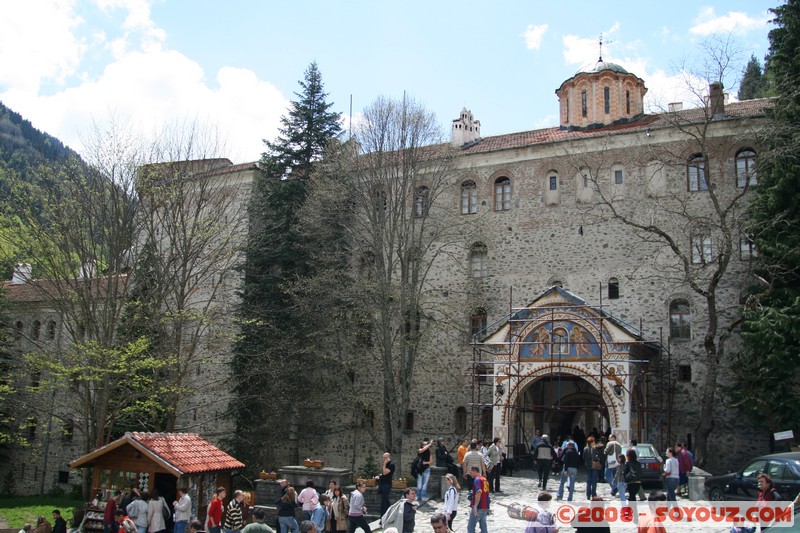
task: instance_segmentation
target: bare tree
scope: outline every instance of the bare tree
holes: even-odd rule
[[[641,184],[626,187],[623,194],[614,182],[613,164],[622,159],[631,157],[631,152],[610,137],[597,143],[602,147],[595,152],[565,153],[565,159],[573,166],[588,221],[596,223],[614,221],[637,238],[637,247],[649,260],[647,275],[680,292],[695,295],[692,331],[702,330],[702,342],[698,344],[703,355],[704,373],[699,409],[696,415],[696,456],[701,465],[708,456],[708,442],[717,417],[715,406],[720,373],[724,368],[729,342],[742,317],[737,288],[747,276],[748,266],[734,259],[747,232],[747,205],[755,173],[754,160],[743,166],[730,159],[739,146],[753,147],[763,120],[727,115],[724,110],[723,81],[735,62],[736,53],[732,50],[730,40],[704,44],[705,61],[701,74],[684,72],[689,91],[696,96],[696,108],[684,110],[674,109],[661,113],[649,125],[633,155],[636,167],[642,169]],[[696,86],[697,79],[706,79],[707,92]]]
[[[337,283],[336,322],[340,328],[344,320],[351,335],[330,347],[353,393],[356,421],[367,415],[370,420],[365,426],[378,446],[396,453],[401,453],[403,432],[415,377],[431,352],[431,326],[443,321],[431,291],[430,269],[442,255],[462,250],[463,223],[454,222],[450,207],[441,205],[440,199],[454,183],[453,154],[448,144],[444,144],[434,116],[414,101],[380,98],[367,108],[353,139],[328,154],[318,174],[312,179],[310,195],[303,212],[311,243],[326,242],[326,246],[315,245],[320,264],[326,265],[309,282],[308,301],[319,303],[318,295],[330,292],[330,283]],[[371,426],[373,414],[381,412],[380,425]],[[380,383],[378,391],[368,387],[369,383]]]

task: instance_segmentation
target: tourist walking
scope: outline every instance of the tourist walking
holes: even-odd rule
[[[549,440],[549,436],[545,434],[546,435],[542,435],[541,442],[535,447],[534,456],[537,463],[537,467],[539,483],[539,488],[543,490],[547,490],[547,483],[553,462],[556,457],[556,452]]]
[[[693,470],[693,458],[690,452],[687,450],[682,442],[677,442],[675,446],[676,457],[679,464],[679,487],[678,494],[681,495],[688,496],[688,474]]]
[[[494,437],[492,444],[488,448],[487,453],[489,460],[488,470],[489,472],[489,483],[492,488],[493,492],[501,492],[500,485],[502,454],[502,446],[500,437]]]
[[[613,479],[614,485],[617,489],[621,503],[623,504],[627,504],[627,483],[625,479],[626,463],[625,455],[620,453],[616,458],[617,464],[615,475]]]
[[[476,524],[480,524],[481,533],[488,533],[486,518],[490,507],[490,499],[489,495],[490,489],[489,484],[485,477],[481,474],[481,469],[476,466],[472,466],[470,472],[472,479],[472,489],[469,497],[470,503],[470,510],[467,528],[467,533],[475,533]]]
[[[233,497],[226,508],[223,524],[223,529],[225,533],[239,533],[243,527],[243,516],[241,504],[244,498],[243,492],[240,490],[236,490]]]
[[[165,513],[164,508],[166,504],[163,498],[160,497],[157,489],[154,489],[150,495],[150,499],[148,503],[147,517],[148,521],[148,533],[156,533],[167,530],[166,529]]]
[[[605,477],[611,488],[611,495],[616,496],[618,488],[616,482],[617,477],[616,472],[618,464],[618,458],[622,451],[621,445],[616,439],[616,435],[612,433],[609,437],[609,440],[605,447],[604,452],[607,458],[606,461]]]
[[[630,447],[626,453],[625,473],[624,475],[629,495],[628,497],[630,501],[637,501],[637,495],[641,495],[640,501],[646,501],[646,496],[641,486],[641,480],[642,468],[641,464],[638,460],[635,447]]]
[[[173,533],[185,533],[191,516],[191,498],[188,496],[186,488],[181,487],[177,489],[177,498],[173,504],[173,508],[175,515]]]
[[[676,492],[679,485],[679,464],[674,450],[671,446],[666,449],[667,459],[664,464],[664,469],[663,476],[665,477],[667,490],[667,501],[677,501]]]
[[[217,487],[214,497],[208,507],[207,516],[208,514],[207,526],[210,533],[221,533],[222,525],[222,518],[224,507],[224,499],[226,496],[226,490],[222,487]]]
[[[126,508],[127,515],[132,519],[137,527],[138,533],[147,533],[148,521],[148,505],[147,501],[150,496],[146,491],[140,494],[137,492],[138,497],[135,498]]]
[[[444,498],[444,503],[443,512],[446,516],[448,528],[452,529],[452,524],[454,519],[457,514],[459,496],[458,492],[461,488],[456,477],[450,473],[445,476],[445,482],[447,486]]]
[[[362,481],[356,482],[356,489],[351,495],[349,509],[349,533],[354,533],[357,528],[361,527],[365,533],[371,533],[371,529],[364,515],[366,514],[367,508],[365,504],[364,493],[366,489],[366,484]]]
[[[289,486],[283,496],[277,501],[278,513],[278,521],[280,529],[280,533],[286,533],[290,531],[293,533],[299,533],[299,527],[295,517],[295,511],[298,506],[296,501],[297,497],[296,491],[293,487]]]
[[[575,445],[572,441],[568,441],[562,458],[563,466],[559,488],[557,494],[557,501],[563,498],[565,483],[569,482],[568,490],[569,492],[568,501],[572,501],[574,496],[574,488],[577,475],[577,469],[581,461],[580,457],[575,449]]]
[[[344,495],[341,486],[336,486],[333,491],[333,496],[329,504],[330,510],[329,524],[326,530],[330,533],[345,533],[348,529],[348,522],[349,502],[348,498]]]
[[[602,463],[602,453],[596,444],[593,436],[587,438],[587,443],[583,451],[582,458],[587,473],[586,494],[586,498],[590,500],[593,497],[597,495],[596,490],[600,472],[603,468]]]
[[[317,492],[314,488],[314,483],[312,479],[307,479],[305,488],[298,494],[297,503],[302,504],[302,513],[305,520],[310,520],[314,509],[315,509],[319,500],[319,496]]]
[[[470,450],[465,455],[463,461],[463,465],[465,480],[471,491],[472,481],[471,472],[473,467],[478,467],[481,473],[485,475],[485,463],[483,454],[478,449],[477,441],[473,440],[470,444]]]

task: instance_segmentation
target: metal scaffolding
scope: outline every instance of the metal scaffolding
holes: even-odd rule
[[[547,375],[540,375],[530,387],[543,382],[549,385],[539,387],[539,397],[523,405],[521,393],[509,406],[510,414],[507,420],[509,435],[507,444],[514,457],[521,458],[529,454],[528,445],[535,429],[526,426],[524,413],[531,412],[543,418],[554,411],[568,414],[591,409],[602,414],[605,421],[609,420],[608,409],[601,390],[595,390],[597,403],[563,403],[562,386],[568,380],[571,384],[585,379],[562,372],[563,349],[586,344],[585,350],[591,351],[592,345],[598,345],[600,354],[598,375],[594,376],[598,383],[614,377],[606,368],[610,364],[629,363],[630,372],[616,375],[617,383],[613,388],[618,397],[622,392],[620,383],[630,384],[630,390],[623,391],[631,396],[630,405],[635,414],[635,434],[631,435],[640,442],[651,442],[661,449],[674,443],[676,436],[672,434],[672,410],[677,368],[673,366],[669,345],[664,344],[662,330],[657,341],[644,339],[642,323],[636,328],[603,310],[601,285],[600,306],[592,306],[587,303],[566,305],[562,304],[537,306],[536,310],[545,312],[534,318],[527,315],[529,307],[515,308],[511,305],[511,290],[509,296],[509,311],[506,315],[473,336],[470,374],[471,388],[471,434],[492,439],[492,414],[495,407],[506,404],[511,392],[506,390],[501,381],[507,379],[508,384],[517,384],[524,377],[521,372],[522,364],[532,362],[521,360],[522,346],[528,345],[542,353],[549,352],[549,357],[540,361],[550,365]],[[549,325],[548,331],[553,332],[565,319],[556,317],[556,312],[589,309],[580,325],[591,332],[595,341],[573,341],[564,344],[553,335],[549,338],[526,341],[520,334],[526,330],[522,325],[532,321]],[[607,345],[603,334],[604,328],[609,321],[629,332],[638,340],[628,343],[629,359],[605,359]],[[486,344],[485,340],[507,323],[509,332],[507,353],[517,356],[498,362],[492,350],[499,344]],[[509,371],[498,374],[491,370],[503,365]],[[549,319],[542,316],[549,311]]]

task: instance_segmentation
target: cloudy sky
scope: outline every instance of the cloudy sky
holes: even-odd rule
[[[558,104],[554,91],[566,79],[597,61],[599,35],[603,34],[603,59],[617,63],[644,79],[649,91],[646,102],[654,108],[672,101],[689,101],[682,66],[702,74],[703,43],[729,41],[739,61],[725,84],[735,93],[741,68],[752,53],[761,60],[767,52],[771,16],[768,10],[778,1],[734,0],[653,2],[574,0],[568,2],[441,0],[386,2],[371,0],[222,1],[200,0],[5,0],[0,3],[0,101],[78,151],[92,124],[102,124],[112,116],[147,135],[163,125],[195,121],[214,125],[226,140],[227,156],[235,162],[255,161],[263,150],[262,139],[275,137],[279,121],[309,62],[317,61],[335,109],[349,116],[351,99],[354,116],[379,95],[401,98],[405,91],[435,112],[444,129],[467,106],[481,122],[483,137],[556,125]]]

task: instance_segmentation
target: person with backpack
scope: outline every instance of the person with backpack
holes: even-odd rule
[[[459,496],[458,492],[461,488],[456,477],[452,474],[447,474],[445,477],[445,481],[448,487],[445,493],[443,512],[445,514],[448,528],[452,530],[452,523],[457,513]]]
[[[617,459],[622,452],[621,444],[616,439],[616,434],[610,434],[608,442],[604,448],[604,452],[607,458],[606,462],[605,477],[611,488],[611,496],[615,496],[618,489],[616,479],[618,461]]]
[[[134,522],[127,516],[125,510],[120,508],[115,511],[115,520],[118,525],[118,533],[137,533],[138,529]]]

